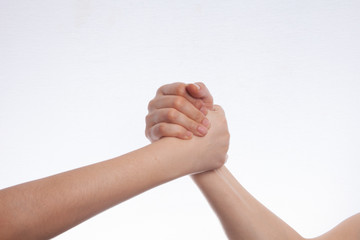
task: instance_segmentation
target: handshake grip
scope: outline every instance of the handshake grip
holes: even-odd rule
[[[186,158],[192,159],[191,170],[200,172],[218,168],[224,164],[227,159],[227,153],[229,146],[230,136],[224,110],[218,105],[213,105],[213,99],[209,91],[203,83],[190,84],[178,83],[173,83],[162,86],[158,89],[155,97],[148,103],[148,114],[146,117],[146,124],[145,135],[151,142],[155,142],[163,138],[175,138],[185,140],[183,144],[191,145],[190,150],[192,154]]]
[[[197,153],[198,155],[198,160],[197,163],[202,166],[198,166],[202,171],[206,171],[216,169],[222,167],[226,162],[228,157],[227,153],[229,148],[230,140],[230,135],[227,122],[224,111],[219,105],[214,105],[213,110],[209,110],[207,116],[211,124],[211,126],[206,136],[200,137],[194,136],[193,140],[195,145],[198,149]]]

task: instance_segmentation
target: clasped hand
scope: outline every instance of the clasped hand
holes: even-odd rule
[[[173,137],[185,140],[194,146],[193,156],[191,164],[193,173],[215,169],[220,167],[226,162],[230,138],[227,123],[223,109],[217,105],[213,105],[213,99],[209,91],[203,83],[190,84],[178,83],[174,83],[163,86],[159,88],[154,99],[149,102],[148,109],[148,114],[146,117],[146,126],[145,133],[148,139],[153,142],[165,137]]]

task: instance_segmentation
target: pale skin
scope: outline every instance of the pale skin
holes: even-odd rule
[[[182,176],[218,168],[224,164],[229,143],[229,135],[224,114],[220,107],[215,107],[213,111],[209,111],[208,116],[214,127],[209,130],[205,137],[194,137],[186,141],[176,138],[164,138],[154,143],[119,157],[41,179],[0,190],[0,239],[49,239],[71,228],[93,216],[113,206],[154,187]]]
[[[191,175],[193,179],[205,196],[217,215],[229,239],[234,240],[240,240],[244,239],[249,240],[301,240],[306,239],[301,236],[293,229],[264,206],[245,190],[225,166],[220,168],[197,174]],[[195,135],[199,135],[196,127],[206,119],[206,110],[204,106],[208,109],[212,109],[212,104],[213,100],[206,86],[202,83],[192,84],[175,83],[161,87],[158,91],[155,97],[149,104],[149,113],[147,118],[146,135],[150,141],[155,141],[165,136],[170,136],[185,139],[191,139],[190,131]],[[356,214],[343,222],[327,233],[313,239],[320,240],[336,240],[341,239],[356,240],[360,240],[360,214]],[[168,111],[179,111],[179,114],[172,113],[171,115],[180,117],[168,119],[164,118],[156,119],[151,116],[157,116],[159,111],[165,117]],[[212,126],[207,126],[211,131]]]
[[[146,134],[152,140],[160,140],[143,148],[116,158],[56,175],[0,190],[0,239],[47,239],[55,236],[99,213],[134,196],[163,183],[184,175],[203,172],[192,176],[194,180],[203,192],[219,217],[227,234],[230,239],[304,239],[292,229],[263,206],[242,187],[225,167],[221,167],[225,160],[229,142],[229,136],[223,111],[220,107],[212,108],[212,98],[203,84],[199,83],[200,90],[195,85],[173,84],[161,88],[155,98],[149,105]],[[360,215],[358,214],[345,221],[331,231],[317,238],[321,240],[344,239],[360,239],[359,230]],[[191,140],[184,141],[173,138],[162,138],[166,136]],[[204,138],[194,137],[193,134]],[[159,97],[163,97],[160,104]],[[179,101],[178,96],[182,97]]]

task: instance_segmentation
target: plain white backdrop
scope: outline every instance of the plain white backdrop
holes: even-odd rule
[[[203,81],[213,94],[216,103],[222,105],[226,112],[232,137],[227,166],[251,194],[305,237],[314,237],[328,230],[346,218],[360,211],[360,126],[360,1],[319,0],[291,1],[276,0],[240,1],[206,1],[202,0],[148,1],[81,0],[65,1],[12,1],[0,0],[0,189],[114,157],[148,144],[144,132],[147,104],[161,85],[178,81],[185,82]],[[204,198],[188,176],[151,190],[103,213],[61,235],[57,239],[225,239],[221,226]]]

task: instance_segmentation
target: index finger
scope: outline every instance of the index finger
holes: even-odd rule
[[[187,84],[179,82],[175,82],[177,83],[168,84],[164,85],[158,89],[156,95],[176,95],[184,97],[187,100],[195,106],[196,108],[201,109],[205,104],[202,99],[199,98],[199,99],[192,97],[188,92],[186,88],[187,86]]]

